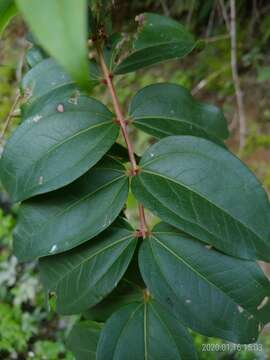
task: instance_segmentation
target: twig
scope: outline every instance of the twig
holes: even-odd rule
[[[186,22],[186,26],[189,27],[191,22],[194,10],[195,1],[193,0],[192,0],[191,7],[190,5],[189,9]]]
[[[20,93],[17,93],[17,94],[14,101],[12,106],[8,114],[5,122],[0,135],[0,141],[1,143],[7,130],[9,126],[11,120],[14,116],[13,115],[18,104],[21,98],[21,97]]]
[[[160,3],[161,5],[165,16],[170,16],[170,12],[166,2],[166,0],[160,0]]]
[[[226,65],[225,65],[220,69],[217,71],[212,73],[207,77],[206,78],[201,80],[191,91],[192,95],[195,95],[200,91],[213,80],[217,77],[228,68],[230,68],[230,65],[228,64]]]
[[[231,27],[230,31],[231,41],[231,66],[233,79],[235,90],[238,109],[239,123],[239,149],[242,150],[245,145],[246,127],[246,120],[243,99],[243,93],[241,89],[239,75],[238,75],[237,52],[237,46],[236,23],[236,13],[235,0],[230,0],[231,16]]]
[[[123,113],[112,79],[112,77],[108,69],[104,59],[102,49],[97,45],[96,47],[100,64],[105,80],[107,86],[111,95],[112,100],[114,109],[117,117],[117,121],[119,122],[123,136],[125,140],[127,147],[130,161],[132,169],[131,170],[132,175],[135,176],[138,172],[139,168],[138,168],[133,148],[127,129],[127,123],[124,117]],[[140,231],[140,235],[144,238],[146,237],[148,233],[147,228],[144,209],[143,205],[139,204]]]
[[[216,8],[216,3],[214,3],[212,10],[210,14],[208,23],[206,31],[206,37],[210,37],[209,36],[211,33],[213,27],[215,14]]]
[[[223,17],[226,27],[228,31],[229,33],[230,31],[230,23],[226,7],[224,1],[225,0],[219,0],[219,3],[220,7]]]
[[[204,38],[201,40],[207,43],[210,43],[219,41],[223,40],[230,39],[230,34],[222,34],[224,35],[219,35],[211,37],[205,38]]]

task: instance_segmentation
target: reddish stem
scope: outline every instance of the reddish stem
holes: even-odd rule
[[[101,67],[109,90],[112,98],[113,104],[117,118],[120,124],[121,130],[126,143],[130,160],[132,168],[132,175],[136,175],[138,168],[135,157],[131,141],[130,141],[127,129],[127,125],[120,105],[112,79],[111,75],[104,60],[104,58],[102,52],[98,47],[97,49]]]
[[[127,122],[124,117],[118,97],[112,80],[112,76],[108,69],[103,56],[103,52],[97,44],[97,51],[101,67],[104,77],[104,82],[107,86],[110,92],[113,104],[114,109],[117,117],[117,121],[119,122],[124,139],[126,143],[130,161],[131,165],[131,172],[134,177],[138,172],[138,167],[134,153],[133,147],[131,142],[129,136],[127,129]],[[148,232],[147,227],[145,215],[145,211],[143,205],[139,204],[140,231],[140,235],[144,238],[146,237]]]

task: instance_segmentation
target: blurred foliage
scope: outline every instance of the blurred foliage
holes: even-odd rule
[[[194,92],[198,99],[211,102],[222,107],[233,131],[228,145],[233,150],[237,149],[238,135],[235,123],[236,107],[230,64],[230,42],[228,37],[218,38],[228,33],[217,1],[211,0],[143,0],[133,1],[115,0],[113,17],[117,28],[127,29],[135,26],[134,18],[136,14],[145,11],[168,13],[188,27],[201,39],[207,39],[205,46],[195,52],[185,60],[171,62],[116,79],[116,84],[121,102],[127,107],[134,93],[143,87],[156,82],[171,82],[183,85]],[[16,222],[17,208],[11,208],[8,200],[0,189],[0,205],[5,211],[0,211],[0,359],[29,359],[46,360],[65,359],[70,360],[74,358],[65,348],[64,341],[75,319],[71,318],[59,317],[55,314],[53,300],[49,301],[51,311],[46,306],[46,300],[40,285],[36,263],[20,265],[12,254],[12,230]],[[269,47],[270,37],[270,7],[269,0],[237,0],[238,22],[238,47],[239,71],[245,96],[245,107],[248,123],[248,133],[246,146],[241,156],[257,174],[266,188],[270,190],[270,53]],[[5,32],[5,37],[0,42],[0,129],[3,124],[13,101],[24,66],[22,61],[26,46],[24,39],[25,29],[18,18]],[[260,340],[264,350],[260,352],[247,351],[225,352],[202,352],[202,344],[224,344],[221,340],[213,339],[193,334],[200,360],[228,359],[253,360],[270,358],[270,334],[266,329]],[[132,129],[132,136],[137,154],[141,155],[147,146],[154,141],[151,137]],[[128,214],[135,226],[137,222],[136,215],[136,202],[131,194],[128,203],[130,209]],[[103,86],[94,89],[93,95],[102,96],[105,103],[109,104],[109,97]],[[8,136],[12,132],[19,120],[15,119],[9,129]],[[157,219],[147,213],[149,223],[154,224]],[[228,7],[228,0],[224,3]]]

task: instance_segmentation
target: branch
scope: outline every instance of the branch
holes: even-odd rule
[[[245,143],[246,129],[246,120],[243,99],[243,94],[241,89],[239,75],[238,75],[237,52],[237,46],[236,23],[236,13],[235,0],[230,0],[231,14],[231,27],[230,31],[231,41],[231,66],[233,79],[235,90],[238,109],[239,123],[239,128],[240,132],[239,137],[239,146],[240,150],[244,148]]]
[[[16,96],[12,106],[8,114],[5,122],[2,129],[0,136],[0,141],[1,143],[3,139],[6,132],[8,128],[12,118],[14,117],[14,113],[17,106],[21,98],[21,95],[18,93]]]
[[[219,0],[219,4],[221,9],[222,14],[226,27],[228,31],[229,33],[230,31],[230,23],[229,18],[227,12],[226,6],[225,5],[224,0]]]
[[[131,172],[133,176],[137,175],[139,169],[136,160],[132,145],[127,129],[127,123],[124,117],[118,97],[112,80],[112,76],[109,71],[105,62],[101,48],[97,44],[97,51],[100,64],[105,80],[107,86],[111,95],[112,100],[114,109],[117,117],[117,121],[119,122],[123,136],[127,146],[130,162],[132,167]],[[148,233],[144,209],[143,205],[139,204],[140,231],[140,235],[144,238],[146,237]]]
[[[166,0],[160,0],[161,5],[165,16],[170,16],[170,12],[166,2]]]

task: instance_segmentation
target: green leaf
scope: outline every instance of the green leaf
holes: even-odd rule
[[[71,78],[64,70],[61,66],[57,64],[55,60],[51,58],[47,58],[36,64],[31,70],[27,72],[22,81],[22,89],[25,97],[29,97],[28,102],[32,103],[36,101],[53,90],[57,89],[66,85],[73,84],[75,89],[75,84]],[[98,74],[96,66],[90,62],[89,64],[90,72],[90,76],[89,80],[92,85],[96,85]]]
[[[217,251],[165,224],[159,224],[153,230],[152,234],[143,244],[140,250],[140,267],[144,281],[156,300],[162,303],[169,309],[187,326],[205,335],[219,337],[237,343],[250,343],[255,341],[263,325],[270,321],[270,283],[258,265],[254,262],[230,257]]]
[[[219,143],[223,140],[227,138],[229,134],[226,121],[221,110],[214,106],[196,101],[184,87],[178,85],[163,83],[148,86],[139,91],[132,100],[129,111],[129,115],[132,119],[135,126],[140,129],[158,138],[161,138],[172,135],[190,135],[207,138]]]
[[[192,51],[196,44],[192,35],[186,31],[184,27],[179,23],[167,17],[149,13],[138,15],[139,29],[138,34],[134,44],[134,51],[117,66],[114,72],[117,74],[123,74],[135,71],[144,67],[152,65],[171,59],[182,58]]]
[[[113,114],[101,103],[94,99],[81,94],[69,86],[50,93],[38,101],[27,113],[28,117],[16,131],[6,145],[1,162],[1,181],[12,197],[13,201],[21,201],[33,196],[57,189],[68,184],[83,174],[98,162],[114,143],[119,133],[119,126],[113,122]]]
[[[10,21],[17,13],[18,12],[14,0],[0,0],[0,35],[1,35]]]
[[[67,339],[67,348],[72,351],[76,358],[76,360],[96,360],[96,352],[98,341],[102,327],[101,325],[95,322],[89,321],[80,321],[74,325]]]
[[[149,302],[138,304],[131,304],[124,307],[112,315],[105,325],[101,333],[97,350],[97,360],[106,360],[111,359],[124,360],[128,359],[137,360],[145,360],[149,359],[162,360],[173,360],[188,359],[192,360],[197,358],[190,335],[184,327],[165,309],[154,300],[147,301]]]
[[[96,238],[79,247],[67,252],[54,256],[45,257],[40,260],[41,279],[47,291],[56,291],[56,310],[61,314],[74,314],[79,313],[97,304],[115,288],[125,272],[133,256],[137,241],[134,237],[134,230],[113,225]]]
[[[88,86],[88,72],[87,49],[87,0],[67,0],[63,3],[53,0],[15,0],[19,9],[34,35],[45,50],[61,64],[74,80],[84,87]]]
[[[147,150],[140,163],[140,174],[132,179],[132,190],[136,198],[150,210],[161,219],[228,254],[247,259],[255,259],[270,260],[270,234],[269,230],[270,216],[270,209],[267,195],[259,182],[243,163],[228,151],[204,139],[187,136],[172,136],[161,140]]]
[[[87,241],[97,235],[108,227],[116,218],[122,209],[126,201],[128,193],[128,180],[123,166],[114,160],[105,158],[98,164],[75,182],[64,188],[45,195],[41,195],[23,203],[20,209],[18,224],[15,230],[14,237],[14,252],[21,262],[34,259],[39,257],[56,254],[73,248]]]

